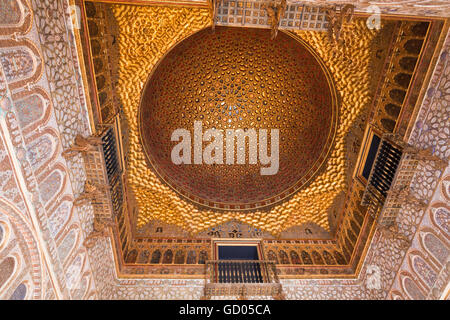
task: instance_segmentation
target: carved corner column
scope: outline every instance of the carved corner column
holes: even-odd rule
[[[286,0],[281,0],[280,4],[275,2],[268,5],[264,3],[263,7],[266,11],[268,17],[268,21],[271,28],[271,40],[275,39],[278,33],[278,30],[280,23],[281,18],[283,17],[286,10],[287,5]]]
[[[212,23],[211,28],[214,33],[215,29],[215,28],[217,16],[218,2],[222,0],[208,0],[208,6],[210,13],[211,21]]]

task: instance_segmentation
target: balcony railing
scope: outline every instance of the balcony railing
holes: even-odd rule
[[[205,296],[209,297],[214,296],[277,296],[281,294],[281,285],[277,276],[275,263],[273,261],[257,260],[211,260],[206,262],[207,282],[205,288]]]
[[[95,151],[90,151],[83,154],[85,168],[87,179],[92,183],[99,186],[109,186],[107,190],[103,190],[103,192],[94,199],[91,203],[94,209],[94,213],[97,217],[106,218],[111,218],[122,210],[124,198],[123,170],[120,161],[120,157],[117,140],[118,134],[118,123],[112,124],[104,124],[97,134],[102,138],[103,143],[101,146],[97,146]]]
[[[375,158],[375,159],[361,203],[369,206],[369,213],[377,220],[380,225],[386,226],[390,226],[394,224],[398,214],[405,203],[413,204],[417,207],[426,207],[426,202],[422,199],[416,198],[410,187],[420,161],[430,161],[437,168],[441,170],[446,167],[447,161],[441,159],[434,155],[431,150],[421,150],[411,146],[401,140],[401,138],[393,134],[384,134]]]
[[[379,209],[383,206],[387,195],[391,187],[398,166],[402,157],[402,146],[388,139],[388,135],[384,135],[382,138],[376,154],[374,163],[372,167],[361,203],[369,206],[369,213],[375,216],[379,213]]]
[[[215,17],[214,21],[215,25],[224,26],[243,26],[257,28],[271,28],[271,24],[269,16],[265,8],[270,5],[275,4],[275,1],[267,0],[216,0]],[[284,14],[280,17],[279,28],[287,30],[303,30],[326,31],[329,23],[326,14],[326,9],[330,6],[322,5],[314,5],[297,1],[287,1]],[[337,6],[339,10],[341,6]]]
[[[108,180],[110,187],[110,191],[113,210],[115,214],[118,214],[122,208],[123,202],[124,201],[123,196],[122,167],[121,169],[120,162],[117,147],[117,143],[116,138],[117,134],[117,130],[114,126],[110,126],[102,135],[103,145],[103,152]]]

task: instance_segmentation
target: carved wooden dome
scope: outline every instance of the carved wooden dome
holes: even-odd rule
[[[139,123],[142,142],[148,163],[165,182],[184,197],[200,205],[223,210],[250,210],[271,205],[282,200],[307,184],[325,161],[332,145],[336,130],[337,112],[335,89],[322,63],[304,42],[281,31],[275,40],[271,40],[268,30],[218,27],[214,33],[209,29],[202,30],[176,45],[160,62],[150,76],[144,89],[141,102]],[[260,175],[261,163],[249,164],[247,143],[245,164],[183,164],[176,165],[171,160],[171,151],[178,142],[170,140],[173,131],[180,128],[189,130],[194,141],[194,121],[202,121],[203,131],[213,128],[221,130],[232,129],[268,129],[279,129],[279,171],[273,175]],[[209,143],[203,142],[203,148]]]

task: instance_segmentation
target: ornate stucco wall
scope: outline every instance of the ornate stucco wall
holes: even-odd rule
[[[61,156],[61,150],[70,145],[76,133],[86,133],[89,129],[87,121],[84,117],[86,113],[82,87],[78,86],[79,74],[74,46],[71,21],[68,17],[67,3],[60,1],[42,1],[13,0],[2,2],[0,25],[0,226],[0,299],[74,299],[97,298],[96,291],[87,252],[82,244],[84,235],[88,228],[87,217],[72,207],[73,197],[78,191],[83,174],[80,158],[68,163]]]

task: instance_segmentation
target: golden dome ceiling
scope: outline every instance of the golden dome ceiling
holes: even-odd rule
[[[267,30],[217,27],[214,33],[209,29],[205,29],[185,39],[165,55],[148,79],[142,95],[139,120],[141,139],[148,162],[163,180],[181,195],[200,205],[223,210],[250,210],[274,204],[282,200],[306,185],[315,175],[326,160],[332,146],[336,131],[337,116],[336,93],[329,75],[322,63],[304,42],[282,32],[272,41]],[[189,130],[194,141],[194,121],[202,121],[203,132],[213,127],[225,133],[225,129],[255,129],[256,133],[261,129],[279,129],[279,171],[272,175],[260,175],[260,169],[268,165],[249,164],[249,149],[247,141],[245,164],[225,164],[225,140],[224,145],[223,164],[174,164],[171,160],[171,150],[178,142],[170,140],[174,130],[181,128]],[[204,142],[203,147],[210,143]]]
[[[207,9],[195,8],[150,6],[112,5],[112,10],[118,29],[117,43],[119,48],[118,79],[117,93],[129,126],[129,149],[127,155],[127,181],[136,198],[137,208],[137,226],[141,227],[151,221],[160,221],[178,226],[190,233],[195,234],[231,220],[242,222],[277,235],[291,227],[310,222],[330,231],[329,217],[336,196],[349,189],[347,167],[348,159],[346,137],[357,119],[370,102],[370,80],[373,76],[370,70],[370,55],[377,50],[372,47],[377,30],[368,30],[364,19],[358,19],[346,29],[342,36],[346,44],[344,52],[336,52],[334,44],[329,41],[326,33],[296,31],[294,36],[300,38],[314,49],[331,72],[339,95],[339,124],[331,152],[322,171],[313,178],[310,184],[298,191],[290,198],[275,205],[268,210],[242,211],[219,211],[194,205],[161,181],[149,165],[140,138],[138,118],[142,93],[149,75],[170,50],[183,40],[211,25],[211,18]]]

